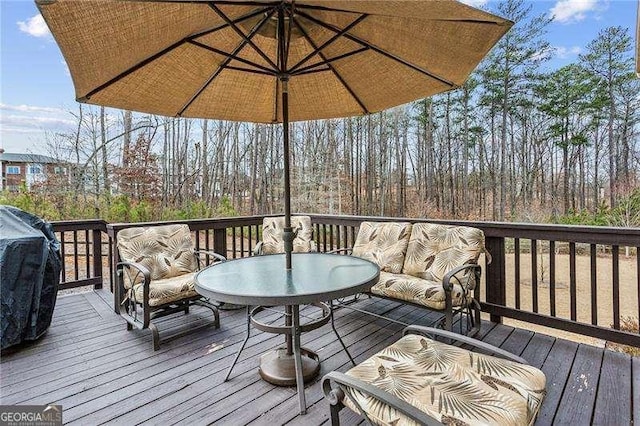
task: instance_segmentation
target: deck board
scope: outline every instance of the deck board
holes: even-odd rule
[[[566,386],[565,390],[560,401],[554,421],[560,424],[580,424],[584,425],[592,423],[592,417],[596,394],[602,363],[603,349],[581,344],[578,348]]]
[[[158,351],[153,351],[149,331],[127,331],[123,320],[113,312],[111,294],[106,290],[59,297],[51,328],[40,341],[26,345],[12,354],[3,355],[0,365],[0,399],[2,404],[62,404],[65,424],[192,424],[313,425],[328,424],[329,410],[320,387],[320,376],[332,370],[346,371],[352,366],[329,325],[302,335],[303,345],[319,353],[322,360],[321,375],[306,386],[307,415],[298,416],[298,399],[294,388],[272,386],[257,375],[259,355],[282,344],[282,337],[254,330],[229,382],[222,382],[226,370],[244,337],[246,326],[244,310],[221,311],[221,328],[205,327],[163,343]],[[536,424],[628,424],[639,420],[640,404],[634,403],[640,396],[640,361],[636,358],[500,324],[485,322],[477,338],[522,356],[547,374],[547,395]],[[358,363],[400,338],[402,326],[346,309],[337,309],[335,326]],[[405,322],[426,325],[433,321],[435,315],[423,309],[377,298],[363,298],[355,306]],[[180,314],[158,320],[161,335],[166,337],[180,330],[211,322],[211,312],[201,307],[194,307],[188,315]],[[348,410],[343,410],[340,417],[344,425],[360,424],[362,419]],[[275,314],[265,313],[265,319],[275,318]]]
[[[629,355],[610,351],[604,351],[602,366],[597,392],[596,402],[593,415],[593,424],[599,425],[624,424],[631,424],[632,407],[631,370],[631,359]]]

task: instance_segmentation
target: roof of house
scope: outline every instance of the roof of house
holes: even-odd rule
[[[22,163],[29,163],[52,164],[57,164],[61,163],[61,161],[49,156],[41,155],[37,154],[15,153],[8,153],[0,153],[0,161]]]

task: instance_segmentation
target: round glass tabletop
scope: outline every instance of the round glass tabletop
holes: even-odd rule
[[[198,272],[195,277],[195,288],[198,293],[217,301],[248,305],[297,305],[330,300],[369,290],[379,279],[379,268],[375,263],[357,257],[322,253],[292,253],[292,270],[285,270],[285,254],[256,256],[231,260],[212,265]]]

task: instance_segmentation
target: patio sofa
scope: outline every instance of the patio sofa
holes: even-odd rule
[[[459,314],[467,320],[466,334],[474,336],[480,329],[479,284],[482,270],[477,261],[484,252],[489,263],[491,257],[486,251],[484,243],[484,233],[477,228],[429,223],[387,222],[363,222],[360,226],[351,254],[375,262],[380,268],[380,279],[371,289],[371,295],[401,301],[443,313],[443,328],[452,331],[455,315]],[[461,331],[463,324],[461,320],[460,325]]]

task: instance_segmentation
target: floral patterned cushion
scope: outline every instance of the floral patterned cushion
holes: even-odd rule
[[[284,217],[269,217],[263,219],[262,249],[261,254],[269,254],[284,253],[284,245],[283,234],[285,219]],[[293,243],[293,252],[305,252],[316,251],[315,241],[313,241],[313,231],[310,216],[291,216],[291,222],[292,228],[298,231]]]
[[[382,271],[394,273],[401,273],[411,232],[411,224],[407,222],[363,222],[360,226],[352,252],[353,255],[369,260],[377,264]]]
[[[122,261],[139,263],[149,269],[152,281],[184,275],[196,271],[198,267],[197,259],[194,253],[194,249],[190,231],[188,225],[184,224],[129,228],[119,231],[117,238],[118,250]],[[134,282],[139,282],[143,279],[139,274]]]
[[[372,293],[377,295],[406,301],[422,305],[435,310],[445,310],[445,292],[441,281],[439,282],[428,280],[405,274],[394,274],[381,272],[379,280],[371,289]],[[452,293],[452,300],[453,306],[458,306],[465,305],[471,302],[472,298],[471,292],[467,293],[466,304],[464,298],[464,293],[460,285],[454,283]]]
[[[200,296],[195,289],[194,272],[175,277],[150,281],[149,302],[149,306],[157,306],[195,296]],[[135,301],[139,303],[143,302],[143,285],[140,283],[134,286]]]
[[[413,225],[402,273],[434,281],[442,282],[444,275],[449,271],[458,266],[477,263],[479,256],[485,251],[484,234],[480,229],[470,227],[423,223],[417,223]]]
[[[545,395],[546,379],[544,373],[537,368],[490,356],[470,352],[464,349],[434,341],[428,338],[416,335],[407,335],[346,373],[378,387],[409,403],[444,424],[457,425],[493,424],[498,425],[529,425],[533,423]],[[371,420],[378,425],[415,425],[416,423],[393,408],[373,398],[353,389],[347,389],[347,395],[344,399],[344,404],[360,414],[351,397],[364,409]]]

